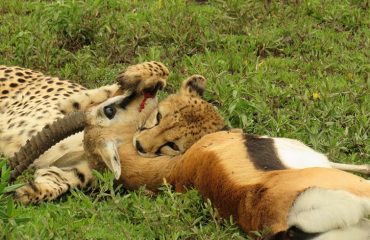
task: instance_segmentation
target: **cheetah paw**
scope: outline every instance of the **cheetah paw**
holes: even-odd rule
[[[123,72],[117,78],[118,82],[123,90],[128,90],[135,91],[139,93],[144,92],[153,92],[164,88],[169,74],[169,71],[165,65],[159,62],[151,61],[152,62],[147,62],[131,66],[130,66]]]
[[[58,189],[49,185],[50,184],[36,183],[31,181],[27,184],[17,189],[13,194],[15,201],[19,202],[25,205],[30,204],[36,204],[46,200],[47,201],[53,200],[53,199],[57,198],[60,194],[60,189]]]

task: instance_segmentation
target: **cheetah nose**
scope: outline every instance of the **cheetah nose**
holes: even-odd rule
[[[137,139],[135,143],[136,148],[138,151],[139,152],[143,154],[147,153],[146,152],[143,148],[139,141]]]

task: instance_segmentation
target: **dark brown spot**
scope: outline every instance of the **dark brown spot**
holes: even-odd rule
[[[11,82],[10,87],[14,88],[18,86],[18,84],[16,83],[12,83]]]
[[[37,131],[33,129],[34,130],[30,130],[28,133],[28,136],[31,137],[37,132]]]
[[[78,102],[74,102],[73,104],[73,108],[77,110],[81,109],[80,108],[80,104]]]
[[[20,127],[26,122],[23,120],[19,122],[17,127]]]
[[[12,136],[8,136],[3,139],[5,140],[3,141],[8,142],[12,140]]]

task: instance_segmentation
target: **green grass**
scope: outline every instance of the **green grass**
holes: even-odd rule
[[[209,81],[206,97],[214,101],[232,126],[244,128],[248,133],[296,138],[325,153],[334,161],[349,163],[370,163],[370,97],[369,62],[370,36],[369,3],[360,0],[334,1],[273,1],[217,0],[202,4],[192,1],[165,0],[151,1],[96,0],[78,1],[32,1],[15,0],[0,2],[0,64],[15,65],[37,69],[49,74],[67,78],[90,87],[95,87],[114,82],[115,76],[123,67],[143,61],[156,60],[164,62],[171,70],[167,94],[175,91],[183,78],[191,74],[203,74]],[[176,194],[166,189],[156,198],[150,198],[142,191],[126,193],[120,191],[112,193],[112,187],[108,196],[98,197],[105,192],[83,194],[77,191],[59,201],[29,207],[17,206],[13,209],[15,216],[30,217],[31,221],[21,224],[13,223],[12,231],[7,233],[9,238],[50,239],[80,238],[85,239],[137,239],[141,238],[180,239],[230,239],[247,238],[229,220],[221,221],[209,204],[204,204],[195,191],[184,194]]]

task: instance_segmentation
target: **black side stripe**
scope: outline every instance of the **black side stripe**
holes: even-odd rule
[[[134,93],[126,97],[118,104],[120,108],[125,109],[132,101],[136,99],[137,94]]]
[[[277,154],[274,146],[273,139],[269,138],[261,138],[257,136],[245,134],[245,144],[247,152],[256,169],[268,171],[273,170],[282,170],[286,168],[282,163]]]

